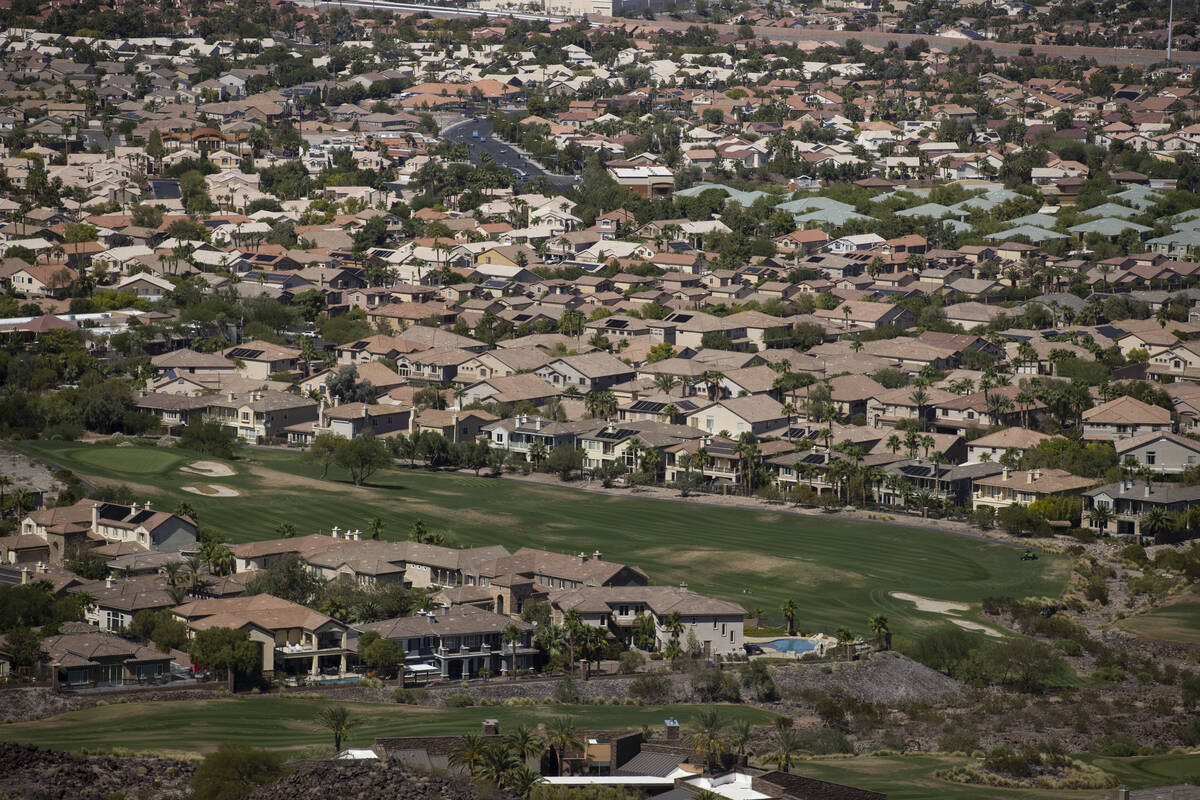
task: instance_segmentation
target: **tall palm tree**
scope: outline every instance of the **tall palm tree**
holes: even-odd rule
[[[182,577],[184,568],[183,562],[176,560],[171,560],[164,564],[163,569],[163,573],[171,587],[178,585]]]
[[[930,397],[929,393],[922,387],[918,387],[910,393],[909,400],[916,406],[917,417],[920,424],[921,430],[925,429],[924,407],[928,404]]]
[[[543,441],[539,440],[531,444],[529,450],[529,458],[535,468],[547,457],[548,452],[546,444]]]
[[[672,641],[678,644],[685,628],[682,619],[682,615],[677,611],[672,611],[663,618],[663,629],[670,637]]]
[[[777,730],[768,741],[768,754],[765,761],[776,764],[781,772],[787,773],[802,749],[800,739],[794,730],[788,726]]]
[[[902,445],[902,441],[897,434],[891,434],[886,441],[886,446],[895,454]]]
[[[371,538],[374,540],[379,540],[385,525],[383,521],[380,517],[376,516],[370,519],[367,524],[368,529],[371,533]]]
[[[1171,531],[1173,527],[1173,522],[1170,514],[1161,506],[1156,505],[1142,515],[1139,522],[1139,528],[1141,533],[1152,537],[1157,541],[1159,537]]]
[[[877,645],[881,647],[885,637],[890,631],[887,617],[882,614],[874,614],[868,619],[868,624],[872,632],[876,637],[877,641]]]
[[[319,725],[329,731],[334,737],[334,753],[341,752],[343,739],[347,736],[352,729],[360,724],[361,720],[352,717],[347,706],[339,704],[324,707],[317,713],[316,720]]]
[[[33,495],[26,487],[18,487],[11,492],[11,498],[14,510],[15,518],[20,519],[23,513],[27,508],[31,509],[33,505]]]
[[[516,650],[524,635],[523,631],[514,624],[510,624],[504,628],[501,634],[502,642],[509,645],[511,650],[511,660],[510,669],[515,671],[517,667],[517,655]]]
[[[573,719],[569,717],[561,716],[551,719],[546,728],[548,744],[554,751],[560,774],[562,774],[566,755],[571,749],[579,749],[583,748],[581,735]]]
[[[729,727],[729,731],[726,740],[729,747],[733,749],[739,759],[739,762],[744,763],[747,755],[747,748],[753,736],[753,728],[749,720],[744,719],[733,722]]]
[[[719,764],[721,755],[725,752],[726,744],[724,733],[727,723],[718,709],[710,708],[701,711],[697,718],[695,732],[690,735],[688,739],[689,744],[700,754],[704,757],[706,766],[716,768]]]
[[[781,612],[785,619],[787,624],[787,630],[789,635],[794,635],[796,632],[795,619],[798,612],[798,607],[794,600],[789,598],[781,605]]]

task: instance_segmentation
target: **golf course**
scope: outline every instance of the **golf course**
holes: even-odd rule
[[[327,702],[316,696],[291,695],[99,705],[34,722],[0,726],[0,739],[65,750],[128,751],[190,756],[210,752],[225,740],[278,750],[287,760],[329,752],[329,734],[316,723],[315,715]],[[649,706],[579,706],[545,705],[518,707],[450,708],[355,702],[347,704],[357,723],[346,740],[349,747],[369,746],[376,737],[454,735],[478,731],[483,718],[497,719],[503,732],[564,716],[572,717],[583,730],[635,729],[645,725],[660,730],[664,719],[676,718],[686,730],[705,706],[689,705]],[[885,754],[802,759],[792,768],[800,774],[887,793],[892,800],[923,800],[934,796],[946,800],[999,800],[1067,798],[1089,800],[1103,794],[1099,791],[1035,791],[959,785],[934,777],[935,771],[970,761],[965,755],[923,754]],[[1169,784],[1200,774],[1200,756],[1168,755],[1133,758],[1082,757],[1132,787]],[[770,725],[774,715],[749,706],[719,706],[728,722],[744,719],[756,726]]]
[[[1123,629],[1148,637],[1187,644],[1200,644],[1200,591],[1193,587],[1178,595],[1172,600],[1145,613],[1130,617],[1120,623]]]
[[[640,567],[659,585],[686,581],[692,589],[741,603],[752,614],[757,607],[779,623],[781,603],[791,598],[798,605],[797,625],[804,632],[831,631],[844,624],[861,633],[870,615],[883,612],[899,634],[944,623],[950,618],[934,606],[892,596],[906,595],[968,606],[954,615],[962,621],[977,619],[979,601],[988,596],[1058,596],[1064,586],[1070,562],[1053,554],[1025,562],[1013,547],[927,529],[768,511],[756,511],[584,492],[548,485],[399,466],[374,473],[365,486],[357,487],[335,466],[322,481],[321,465],[304,461],[298,452],[256,449],[243,451],[240,459],[224,462],[174,448],[33,441],[15,445],[98,484],[125,484],[138,499],[168,510],[186,502],[196,513],[198,525],[219,530],[235,543],[276,537],[280,523],[294,524],[298,535],[329,532],[332,527],[367,530],[370,518],[382,519],[384,539],[403,539],[417,519],[459,546],[499,544],[513,550],[525,546],[570,553],[600,551],[606,559]]]

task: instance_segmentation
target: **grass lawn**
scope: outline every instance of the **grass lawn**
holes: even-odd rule
[[[792,771],[808,776],[886,793],[891,800],[923,800],[934,797],[944,800],[997,800],[1077,798],[1084,800],[1112,796],[1115,790],[1037,791],[960,785],[941,780],[932,775],[938,770],[968,762],[966,757],[943,755],[907,755],[889,757],[861,756],[852,758],[816,759],[799,762]],[[1134,758],[1079,757],[1113,775],[1132,789],[1179,783],[1200,773],[1200,755],[1165,755]]]
[[[89,708],[43,720],[0,726],[0,740],[27,743],[60,750],[103,750],[117,748],[139,751],[208,752],[224,741],[233,741],[285,751],[299,751],[332,743],[331,736],[312,721],[326,702],[317,698],[261,696],[210,700],[194,700],[119,704]],[[348,703],[354,716],[363,721],[349,736],[347,746],[369,746],[376,737],[442,735],[457,735],[479,731],[483,719],[496,718],[504,733],[522,724],[534,725],[557,716],[572,716],[583,730],[637,729],[646,724],[661,728],[664,719],[677,718],[685,728],[705,706],[560,706],[433,708],[390,704]],[[768,725],[775,715],[746,706],[726,706],[722,711],[729,720],[747,719],[756,725]]]
[[[403,539],[414,520],[422,519],[430,529],[445,531],[460,545],[502,544],[512,550],[526,545],[571,553],[601,551],[606,559],[639,566],[659,585],[687,581],[692,589],[742,603],[749,612],[760,605],[777,622],[782,601],[794,598],[800,610],[797,621],[803,631],[832,631],[842,624],[862,632],[870,615],[884,612],[896,632],[905,633],[946,621],[943,615],[916,611],[913,604],[890,597],[892,591],[976,605],[965,617],[976,615],[978,602],[986,596],[1058,596],[1064,585],[1070,560],[1051,555],[1023,563],[1014,548],[935,531],[764,511],[760,512],[586,493],[507,480],[397,468],[375,474],[367,487],[353,487],[336,467],[323,482],[319,465],[302,462],[296,453],[254,450],[232,463],[237,475],[214,479],[178,469],[200,457],[162,448],[109,447],[39,440],[18,445],[98,482],[119,482],[132,486],[137,496],[169,509],[186,500],[197,512],[199,524],[219,529],[236,542],[273,538],[278,524],[290,521],[300,534],[327,533],[333,527],[366,529],[369,518],[379,516],[385,522],[384,538]],[[201,496],[180,490],[199,483],[235,489],[238,497]]]
[[[1159,639],[1190,644],[1200,644],[1200,592],[1194,587],[1187,591],[1180,593],[1174,601],[1146,613],[1127,618],[1121,622],[1121,627],[1131,632]]]

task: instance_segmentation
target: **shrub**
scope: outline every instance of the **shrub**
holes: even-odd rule
[[[970,753],[979,748],[979,738],[972,732],[953,730],[943,733],[939,740],[939,749],[948,752],[961,752]]]
[[[452,708],[457,708],[470,707],[475,705],[473,698],[468,694],[464,692],[455,692],[445,697],[444,702],[444,706]]]
[[[815,755],[854,754],[854,748],[848,739],[839,731],[828,729],[819,729],[801,737],[801,748]]]
[[[1113,757],[1129,757],[1137,755],[1139,751],[1138,744],[1126,735],[1114,734],[1106,737],[1100,741],[1097,752],[1101,755]]]
[[[646,660],[642,653],[635,650],[632,650],[621,653],[619,660],[619,664],[618,671],[622,674],[634,674],[645,664]]]
[[[631,682],[628,692],[629,696],[639,701],[651,704],[661,704],[670,700],[672,692],[672,682],[663,671],[656,671],[642,674]]]
[[[226,742],[221,744],[216,751],[206,756],[194,773],[191,780],[194,800],[237,800],[250,794],[257,786],[271,782],[278,778],[282,771],[278,758],[273,753],[239,743]]]
[[[581,693],[575,681],[567,675],[556,684],[552,694],[553,699],[558,702],[566,704],[577,704],[581,702]]]
[[[726,673],[714,667],[702,669],[695,673],[691,680],[692,688],[700,702],[741,702],[741,693],[737,680],[732,674]]]

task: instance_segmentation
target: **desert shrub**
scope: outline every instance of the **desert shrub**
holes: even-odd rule
[[[761,702],[768,702],[778,699],[778,691],[767,664],[760,660],[750,662],[742,672],[741,677],[742,684],[752,695],[755,699]]]
[[[552,695],[553,699],[558,702],[566,704],[577,704],[581,702],[581,693],[575,681],[571,677],[567,676],[556,683]]]
[[[737,679],[731,674],[713,667],[698,670],[691,678],[691,686],[700,702],[740,702],[741,694]]]
[[[950,730],[941,735],[938,746],[940,750],[950,752],[961,752],[970,753],[979,748],[979,740],[977,735],[973,732],[958,730]]]
[[[844,734],[839,731],[826,728],[800,735],[801,749],[817,755],[850,754],[854,753],[854,747]]]
[[[637,672],[639,668],[645,664],[646,660],[643,654],[635,650],[631,650],[621,653],[619,659],[619,664],[618,671],[622,674],[633,674]]]
[[[628,692],[631,698],[650,704],[661,704],[670,700],[672,692],[672,681],[661,671],[643,673],[631,682]]]
[[[1130,757],[1138,754],[1139,748],[1136,742],[1126,735],[1118,734],[1110,734],[1098,743],[1097,752],[1101,755],[1113,757]]]
[[[982,765],[986,770],[1001,775],[1014,778],[1026,778],[1032,776],[1036,767],[1040,765],[1041,759],[1036,752],[1029,752],[1019,753],[1006,746],[1000,746],[990,749],[983,760]]]
[[[253,792],[256,787],[276,780],[282,772],[278,756],[268,751],[247,746],[242,743],[225,742],[220,745],[216,751],[206,756],[191,778],[192,796],[195,800],[239,800]]]
[[[391,699],[397,703],[412,705],[418,705],[427,703],[430,696],[428,690],[417,688],[398,688],[391,694]]]
[[[455,708],[470,707],[475,705],[473,698],[468,694],[464,692],[455,692],[445,697],[444,701],[445,707]]]

